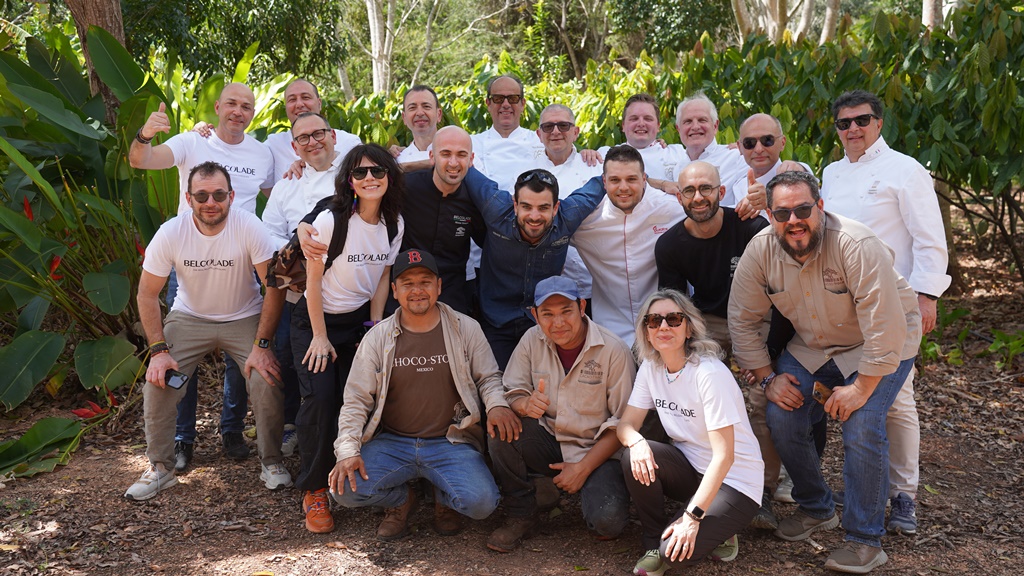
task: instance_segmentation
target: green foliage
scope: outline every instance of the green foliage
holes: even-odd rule
[[[949,347],[948,352],[944,352],[939,342],[944,336],[946,330],[970,314],[970,311],[964,308],[956,308],[952,310],[947,310],[944,300],[940,300],[937,305],[937,319],[935,328],[929,333],[922,335],[920,350],[920,355],[923,362],[936,362],[942,358],[951,365],[963,365],[963,344],[970,332],[973,323],[968,322],[957,334],[954,344]]]
[[[992,329],[994,340],[987,350],[987,354],[995,354],[999,357],[996,362],[996,369],[1007,371],[1012,371],[1018,357],[1024,355],[1024,329],[1012,334],[995,329]]]
[[[633,33],[643,36],[643,48],[650,52],[660,53],[665,50],[686,51],[691,50],[705,32],[721,41],[734,34],[735,21],[729,0],[690,0],[686,2],[677,2],[661,0],[608,0],[607,11],[616,33]]]
[[[10,474],[16,477],[26,477],[41,472],[50,472],[59,464],[65,464],[78,443],[82,427],[80,421],[58,418],[46,418],[37,422],[20,438],[0,444],[0,477]]]

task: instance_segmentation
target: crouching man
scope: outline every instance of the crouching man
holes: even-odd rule
[[[589,528],[603,539],[617,538],[628,522],[629,497],[617,456],[621,449],[614,430],[630,396],[636,369],[629,349],[614,333],[588,319],[574,280],[557,275],[537,283],[532,314],[539,325],[527,331],[513,353],[503,377],[505,396],[514,412],[522,418],[522,433],[512,441],[492,437],[488,444],[508,516],[506,523],[491,534],[486,546],[500,552],[511,552],[537,524],[537,497],[531,475],[553,476],[554,485],[570,494],[581,492],[583,514]]]
[[[189,209],[163,224],[147,248],[137,296],[141,322],[150,346],[150,358],[143,390],[147,456],[152,466],[123,495],[129,500],[147,500],[178,483],[174,472],[176,407],[186,393],[187,386],[170,387],[165,379],[169,369],[191,375],[203,357],[219,348],[244,365],[249,398],[255,415],[261,468],[260,480],[271,490],[293,485],[291,477],[282,464],[281,439],[283,428],[283,389],[274,383],[280,381],[278,364],[270,346],[284,302],[284,292],[269,288],[264,299],[253,269],[263,278],[276,246],[257,217],[246,211],[230,210],[235,196],[227,170],[213,161],[196,165],[189,174],[186,198]],[[177,271],[178,285],[176,297],[162,324],[159,296],[173,267]]]
[[[423,477],[435,486],[435,529],[444,536],[458,533],[464,526],[464,516],[484,520],[498,505],[499,492],[482,456],[484,439],[481,406],[485,406],[488,433],[509,441],[519,436],[520,423],[505,401],[498,367],[478,322],[437,301],[442,288],[434,256],[418,249],[400,253],[392,269],[392,291],[401,308],[374,328],[361,340],[345,389],[335,449],[337,464],[329,475],[329,486],[336,500],[346,507],[383,506],[386,510],[376,535],[384,541],[397,539],[408,533],[408,516],[415,506],[415,495],[407,482]]]

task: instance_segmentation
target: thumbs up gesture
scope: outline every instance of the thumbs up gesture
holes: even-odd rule
[[[153,112],[149,117],[141,130],[141,137],[148,139],[152,139],[159,132],[169,133],[170,129],[169,119],[166,113],[166,105],[162,101],[159,105],[158,110]]]
[[[741,220],[746,220],[754,217],[758,215],[760,211],[767,208],[766,199],[766,191],[765,186],[756,180],[753,169],[749,169],[747,175],[747,195],[737,203],[736,211]]]
[[[527,417],[538,419],[545,413],[550,401],[548,397],[545,393],[545,383],[544,378],[540,379],[536,388],[531,394],[528,400],[524,415]]]

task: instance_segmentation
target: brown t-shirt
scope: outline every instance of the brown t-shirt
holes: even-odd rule
[[[449,364],[441,323],[425,334],[404,330],[397,339],[391,378],[382,417],[383,430],[402,436],[420,438],[432,438],[445,436],[461,405],[461,399],[457,391]]]

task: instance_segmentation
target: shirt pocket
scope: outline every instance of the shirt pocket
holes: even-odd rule
[[[791,321],[798,319],[798,307],[800,304],[800,298],[797,290],[784,290],[776,293],[769,293],[768,296],[778,311],[784,316]]]
[[[852,294],[847,291],[843,293],[839,294],[824,290],[823,303],[825,306],[825,311],[826,317],[831,325],[838,327],[845,327],[856,326],[858,321],[856,307],[854,303]]]
[[[602,415],[608,412],[606,393],[606,387],[603,382],[591,383],[587,383],[577,380],[574,385],[572,399],[572,406],[576,412],[582,415]]]

